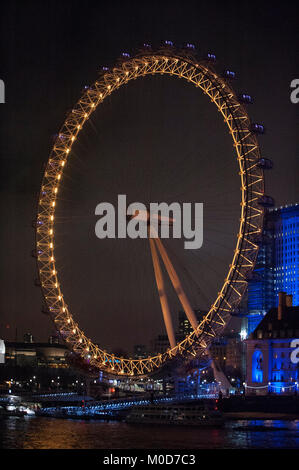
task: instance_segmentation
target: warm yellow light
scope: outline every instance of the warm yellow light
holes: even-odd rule
[[[168,350],[166,354],[156,356],[143,361],[138,361],[138,369],[134,367],[134,361],[131,360],[121,359],[120,364],[112,365],[113,356],[105,357],[105,351],[100,350],[88,340],[79,328],[70,329],[65,323],[74,325],[75,323],[67,308],[61,306],[64,302],[62,294],[58,288],[57,276],[50,278],[51,289],[55,286],[57,290],[53,301],[53,296],[49,295],[49,288],[46,284],[42,286],[48,289],[45,293],[46,301],[57,303],[57,298],[61,301],[59,311],[68,313],[63,315],[64,324],[67,330],[77,334],[65,339],[73,343],[75,338],[78,347],[78,343],[84,343],[84,350],[80,347],[83,352],[82,357],[87,357],[86,351],[91,351],[91,356],[99,361],[93,362],[100,368],[114,371],[118,374],[127,374],[133,376],[152,370],[157,367],[165,361],[167,354],[171,357],[175,355],[179,352],[183,353],[188,345],[190,346],[198,340],[194,337],[202,333],[206,324],[210,322],[213,324],[213,318],[211,312],[218,312],[218,319],[214,322],[219,325],[225,325],[226,319],[224,319],[231,306],[226,300],[227,308],[220,307],[220,301],[227,298],[225,290],[230,283],[234,282],[231,287],[237,294],[241,295],[236,288],[237,282],[245,283],[245,280],[230,280],[234,269],[236,269],[236,261],[239,254],[248,262],[247,266],[254,266],[250,259],[252,253],[247,253],[248,259],[244,256],[244,252],[249,252],[249,248],[243,248],[240,242],[245,238],[243,232],[244,226],[247,222],[247,230],[249,225],[256,231],[251,233],[262,233],[261,229],[254,225],[254,217],[257,217],[257,225],[261,225],[258,216],[264,212],[255,207],[258,196],[264,194],[259,192],[258,184],[263,180],[261,176],[252,174],[252,169],[256,164],[250,163],[251,166],[247,169],[249,173],[254,179],[251,185],[255,185],[251,203],[253,208],[251,209],[257,211],[245,219],[245,209],[249,204],[247,200],[245,202],[245,193],[248,189],[248,184],[244,177],[245,173],[244,168],[247,161],[247,153],[251,153],[252,157],[248,160],[253,162],[256,156],[254,150],[258,149],[258,145],[250,143],[246,133],[242,139],[237,135],[237,131],[232,120],[233,110],[240,105],[235,103],[234,95],[227,90],[227,99],[233,98],[233,109],[229,114],[227,104],[222,102],[219,92],[213,91],[215,90],[205,75],[205,72],[210,72],[217,82],[218,75],[207,67],[195,63],[191,64],[192,60],[188,63],[174,57],[154,55],[150,58],[148,63],[145,56],[138,60],[134,61],[130,67],[123,66],[121,70],[117,69],[113,69],[113,76],[111,73],[111,82],[110,86],[104,79],[101,83],[96,81],[96,85],[102,87],[103,93],[100,93],[100,89],[96,88],[96,95],[84,93],[84,97],[79,101],[78,106],[73,112],[77,115],[72,117],[83,123],[77,125],[68,117],[65,124],[70,130],[67,136],[68,140],[64,142],[60,140],[56,141],[54,145],[57,160],[49,159],[48,172],[45,173],[47,186],[41,188],[47,192],[39,209],[44,209],[43,203],[50,214],[54,214],[59,184],[59,181],[53,183],[53,177],[58,180],[61,179],[63,168],[61,168],[62,172],[58,174],[59,169],[50,165],[51,161],[64,168],[67,159],[67,155],[71,150],[72,144],[77,138],[79,131],[82,127],[97,105],[101,101],[122,84],[127,82],[139,76],[154,73],[166,73],[187,79],[188,81],[192,81],[194,85],[200,87],[216,105],[228,127],[233,139],[239,163],[239,173],[241,176],[241,188],[242,194],[240,227],[237,236],[237,247],[235,248],[233,262],[229,267],[229,272],[224,282],[222,289],[210,310],[198,327],[189,337],[174,348]],[[37,233],[40,239],[43,247],[45,242],[54,241],[54,223],[49,222],[54,220],[54,215],[50,216],[48,214],[49,219],[45,219],[48,225],[41,227],[37,227]],[[45,261],[42,256],[38,258],[40,262],[46,261],[44,265],[48,264],[47,270],[49,278],[51,273],[56,274],[54,261],[54,257],[49,258],[53,252],[48,247],[48,253]],[[251,146],[250,150],[243,156],[242,151],[243,140],[246,145]],[[226,85],[219,79],[218,86],[226,90]],[[259,247],[247,240],[250,245],[250,249],[255,250]],[[56,320],[59,327],[63,326],[62,320]],[[243,116],[239,115],[239,119],[247,119],[247,114]],[[203,341],[199,344],[203,347],[207,347],[206,343]],[[118,369],[122,363],[126,369]],[[99,350],[99,355],[95,355],[94,350]],[[219,313],[223,311],[224,317],[222,318]],[[171,71],[167,65],[170,60]],[[53,243],[49,243],[50,248],[53,249]],[[49,198],[49,186],[52,193]],[[247,221],[252,218],[252,223]],[[195,354],[193,349],[190,354]],[[157,67],[151,67],[157,63]],[[140,73],[138,72],[140,62]],[[237,271],[238,276],[242,274]],[[103,360],[103,367],[100,365]],[[95,102],[90,101],[95,98]],[[116,73],[120,73],[119,77]],[[69,148],[65,147],[69,144]]]

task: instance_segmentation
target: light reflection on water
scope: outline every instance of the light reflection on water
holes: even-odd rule
[[[0,421],[0,448],[43,449],[178,449],[233,448],[299,448],[299,420],[290,421],[278,420],[246,420],[228,421],[224,428],[196,428],[188,427],[136,425],[114,422],[84,421],[34,417],[28,418],[9,417]]]

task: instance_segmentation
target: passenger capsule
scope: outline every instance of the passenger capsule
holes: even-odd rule
[[[265,128],[262,124],[256,123],[252,123],[250,128],[251,132],[255,133],[256,134],[261,134],[259,135],[265,134]]]
[[[274,199],[271,197],[266,195],[262,195],[258,200],[258,204],[265,208],[269,207],[273,207],[274,205]]]
[[[265,170],[272,169],[273,166],[273,162],[269,159],[265,158],[261,158],[258,163],[259,168],[261,168]]]

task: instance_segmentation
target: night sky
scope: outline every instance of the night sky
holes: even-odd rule
[[[1,6],[1,48],[0,77],[6,84],[6,104],[0,104],[1,206],[1,270],[0,337],[12,340],[30,330],[37,339],[44,340],[53,332],[51,321],[41,313],[42,296],[34,281],[37,276],[34,259],[29,255],[34,247],[34,231],[32,227],[42,174],[53,140],[70,109],[78,99],[84,86],[93,83],[102,65],[112,65],[122,51],[132,51],[145,42],[157,45],[166,39],[180,45],[186,42],[194,43],[202,53],[214,52],[219,59],[217,69],[231,68],[237,73],[236,90],[251,93],[255,101],[249,109],[252,119],[265,124],[267,133],[259,139],[263,156],[273,159],[274,169],[266,175],[266,193],[274,197],[277,205],[299,202],[298,183],[298,159],[299,155],[298,120],[299,105],[290,102],[290,81],[299,77],[298,11],[292,2],[284,2],[276,6],[271,2],[230,2],[154,1],[150,2],[118,1],[102,3],[83,1],[10,1]],[[175,79],[150,77],[124,86],[100,106],[78,139],[59,194],[57,234],[57,256],[63,289],[68,304],[81,325],[94,340],[113,351],[119,347],[130,350],[135,343],[147,343],[163,329],[157,294],[155,289],[148,245],[144,240],[97,240],[94,234],[96,204],[102,201],[114,202],[118,193],[127,193],[129,201],[204,201],[204,247],[197,253],[187,253],[175,242],[169,244],[170,254],[179,271],[194,306],[205,309],[219,289],[232,255],[239,214],[239,179],[229,137],[219,114],[203,95],[188,84]],[[170,298],[174,319],[180,307],[170,289]]]

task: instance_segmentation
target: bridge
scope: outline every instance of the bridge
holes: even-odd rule
[[[86,402],[82,400],[80,405],[68,405],[52,406],[44,407],[40,410],[40,414],[48,416],[59,417],[97,418],[112,417],[124,411],[136,406],[144,406],[152,404],[168,404],[180,402],[183,403],[188,403],[202,399],[218,399],[218,393],[214,390],[204,393],[185,395],[176,395],[169,397],[161,397],[152,399],[136,397],[109,400],[103,401],[99,401]]]

